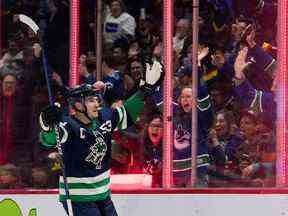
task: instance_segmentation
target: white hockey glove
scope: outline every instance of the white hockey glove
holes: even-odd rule
[[[144,82],[142,82],[141,88],[144,92],[144,93],[149,95],[152,94],[153,90],[160,85],[164,77],[164,70],[163,65],[159,62],[154,60],[151,66],[149,63],[145,63],[146,72],[145,73],[145,78]]]

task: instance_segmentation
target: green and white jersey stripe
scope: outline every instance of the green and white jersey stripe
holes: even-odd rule
[[[110,182],[110,170],[107,171],[97,176],[93,177],[84,177],[80,178],[76,177],[67,177],[67,180],[70,197],[71,201],[81,202],[94,201],[102,200],[106,198],[110,193],[110,188],[109,190]],[[65,196],[64,181],[62,176],[60,176],[59,183],[60,202],[65,200]]]
[[[117,124],[118,129],[123,130],[127,128],[127,115],[126,110],[124,106],[123,106],[116,108],[117,111],[119,116],[119,120],[118,125]]]
[[[192,159],[190,156],[189,158],[177,160],[174,159],[173,162],[173,172],[181,172],[189,170],[192,168]],[[209,154],[204,154],[200,155],[197,155],[197,168],[207,166],[211,165],[210,164],[210,159]]]

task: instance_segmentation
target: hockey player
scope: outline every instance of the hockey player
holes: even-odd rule
[[[163,70],[159,62],[154,61],[153,65],[146,64],[146,70],[145,83],[140,90],[128,99],[121,107],[114,109],[103,106],[102,95],[90,85],[86,84],[73,88],[69,93],[68,100],[70,105],[75,111],[75,115],[66,115],[56,106],[50,106],[43,110],[40,115],[40,124],[42,129],[41,136],[44,145],[48,147],[56,147],[56,134],[53,129],[56,124],[59,128],[60,148],[63,160],[69,193],[69,199],[71,199],[74,216],[113,216],[117,215],[115,208],[111,200],[109,187],[110,179],[111,138],[114,128],[124,129],[128,127],[136,121],[144,106],[144,98],[145,94],[150,92],[159,82]],[[67,199],[64,186],[64,179],[60,175],[59,193],[60,191],[60,200],[67,212],[67,206],[65,200]]]

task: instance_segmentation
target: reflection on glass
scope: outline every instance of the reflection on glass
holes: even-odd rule
[[[275,138],[276,128],[275,124],[276,108],[274,98],[277,48],[276,37],[277,4],[274,0],[241,1],[236,5],[229,5],[222,1],[200,0],[199,28],[198,70],[199,76],[197,106],[198,111],[197,178],[195,187],[275,187],[276,142]],[[0,188],[57,188],[57,176],[60,172],[59,157],[56,151],[47,151],[40,147],[38,119],[39,112],[48,104],[47,92],[41,57],[43,48],[45,48],[54,80],[54,92],[60,92],[56,98],[66,105],[61,94],[64,86],[68,86],[69,74],[69,1],[43,0],[39,1],[5,1],[1,6],[1,48],[0,71],[1,82],[0,107]],[[162,1],[107,1],[103,0],[101,14],[101,33],[97,29],[97,14],[96,1],[80,1],[80,54],[79,58],[80,82],[93,84],[97,80],[102,80],[110,93],[106,98],[106,106],[118,108],[140,89],[139,85],[145,77],[146,62],[163,59],[163,40]],[[163,91],[160,85],[152,94],[145,98],[144,110],[135,125],[125,130],[117,130],[113,135],[111,162],[112,173],[117,181],[124,176],[120,183],[123,187],[162,187],[162,148],[165,142],[162,129],[166,119],[162,120],[163,100]],[[173,187],[182,188],[191,188],[191,141],[192,73],[192,41],[191,30],[192,6],[191,1],[175,1],[174,5],[175,25],[173,41],[174,56],[173,103],[174,112],[173,125]],[[35,20],[40,27],[45,47],[40,42],[39,38],[28,28],[15,20],[15,15],[21,12]]]
[[[273,1],[254,1],[229,6],[223,2],[216,2],[200,1],[199,16],[197,21],[199,26],[198,59],[198,72],[199,76],[197,106],[198,113],[197,152],[197,178],[195,187],[268,187],[275,186],[275,164],[276,160],[275,153],[276,146],[275,137],[276,106],[273,98],[276,59],[276,26],[271,23],[276,22],[277,12],[277,3]],[[175,187],[191,187],[191,113],[191,79],[192,69],[191,65],[192,41],[189,31],[189,24],[192,16],[191,9],[184,8],[192,3],[179,1],[175,3],[174,13],[177,18],[175,25],[175,34],[173,40],[174,50],[180,61],[180,67],[175,70],[174,92],[179,95],[177,111],[174,115],[174,129],[173,174]],[[271,18],[268,23],[266,17],[268,10]],[[186,22],[187,17],[190,21]]]

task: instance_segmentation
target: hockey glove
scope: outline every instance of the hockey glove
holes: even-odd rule
[[[51,106],[48,106],[43,109],[40,114],[39,119],[40,125],[43,131],[48,131],[52,130],[54,126],[60,122],[62,114],[61,109],[59,106],[55,105]]]
[[[164,77],[164,72],[163,65],[159,62],[154,60],[152,65],[148,64],[150,63],[145,63],[146,72],[145,73],[145,78],[144,82],[142,82],[141,90],[147,95],[151,95],[156,87],[160,86],[161,83]]]

